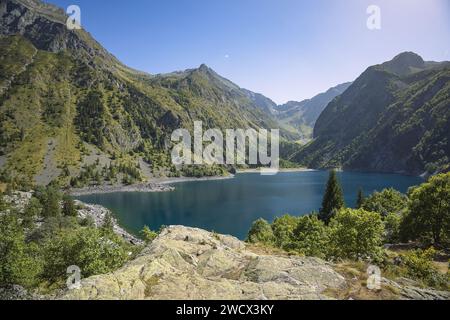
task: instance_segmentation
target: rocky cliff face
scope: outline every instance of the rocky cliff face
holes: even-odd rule
[[[97,58],[95,62],[101,62],[102,67],[111,67],[119,62],[100,45],[84,30],[68,30],[66,26],[67,15],[62,9],[52,5],[46,4],[38,0],[1,0],[0,9],[0,35],[9,36],[18,34],[29,40],[37,49],[56,53],[69,50],[76,56],[82,59],[92,59]]]
[[[291,256],[285,254],[271,252],[250,246],[233,237],[215,234],[203,230],[179,226],[172,226],[165,229],[155,241],[142,252],[141,256],[114,273],[96,276],[83,280],[80,289],[65,291],[56,298],[67,300],[107,299],[120,300],[285,300],[350,299],[400,299],[431,300],[450,299],[450,293],[418,288],[409,282],[405,284],[382,278],[382,290],[371,291],[366,288],[366,274],[360,274],[354,269],[328,263],[318,258]]]
[[[244,243],[231,236],[218,235],[197,229],[175,226],[168,228],[135,260],[113,274],[98,276],[83,280],[81,289],[67,292],[60,298],[65,299],[229,299],[235,300],[244,299],[329,299],[323,292],[328,289],[338,290],[346,284],[344,277],[335,272],[330,265],[319,259],[309,258],[276,256],[256,254],[247,249]]]

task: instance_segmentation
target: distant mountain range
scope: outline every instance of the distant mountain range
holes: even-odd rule
[[[285,159],[316,168],[341,166],[347,169],[420,173],[426,169],[439,169],[448,165],[449,101],[449,63],[425,62],[415,54],[405,53],[382,65],[371,67],[353,83],[342,84],[309,100],[278,105],[265,96],[242,88],[219,75],[204,64],[198,68],[169,74],[153,75],[134,70],[124,65],[83,30],[68,31],[65,24],[67,18],[63,10],[37,0],[0,0],[0,166],[4,174],[22,177],[44,185],[55,179],[66,185],[72,177],[80,175],[86,166],[107,166],[114,161],[134,166],[147,177],[171,165],[169,159],[169,138],[174,129],[192,127],[193,121],[200,120],[209,128],[279,128],[283,139],[282,155]],[[302,148],[298,141],[309,144]]]
[[[285,104],[275,107],[277,117],[281,122],[296,128],[299,128],[305,140],[310,140],[312,137],[312,132],[316,122],[322,112],[332,100],[347,90],[351,83],[344,83],[330,89],[326,92],[320,94],[310,99],[299,102],[291,101]]]
[[[407,173],[412,174],[431,173],[448,170],[450,155],[450,62],[426,62],[415,53],[405,52],[388,62],[368,68],[345,92],[330,103],[320,116],[314,128],[314,140],[300,151],[294,158],[305,165],[317,168],[341,167],[348,170]]]

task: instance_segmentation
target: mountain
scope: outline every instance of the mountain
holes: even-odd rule
[[[351,83],[344,83],[332,88],[327,91],[316,96],[310,99],[299,102],[291,101],[285,104],[275,107],[277,117],[281,122],[296,128],[299,128],[303,135],[303,138],[307,140],[312,138],[312,133],[314,125],[322,112],[332,100],[347,90]]]
[[[406,51],[388,62],[368,68],[345,92],[330,103],[320,116],[314,128],[314,140],[300,151],[294,158],[305,165],[316,168],[340,167],[350,170],[420,174],[426,171],[433,173],[439,170],[448,170],[450,155],[449,135],[450,129],[450,62],[425,62],[419,55]]]
[[[172,174],[177,174],[170,161],[169,144],[171,132],[178,128],[192,128],[194,120],[202,120],[207,128],[280,128],[283,139],[296,140],[300,136],[295,130],[283,128],[269,110],[261,106],[268,99],[240,88],[205,65],[195,69],[161,75],[152,75],[132,69],[124,65],[97,42],[84,30],[68,30],[65,25],[67,17],[63,10],[37,0],[0,0],[0,167],[3,171],[2,180],[16,180],[46,184],[56,179],[63,184],[71,183],[77,185],[93,178],[98,181],[105,179],[117,179],[117,173],[138,178]]]
[[[277,105],[275,102],[261,94],[257,93],[244,89],[244,91],[247,95],[250,100],[257,106],[264,111],[269,114],[274,115],[277,113]]]

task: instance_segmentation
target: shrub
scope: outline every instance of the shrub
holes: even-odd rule
[[[329,238],[328,229],[322,221],[321,222],[316,215],[314,215],[301,217],[299,218],[297,226],[293,232],[292,242],[292,246],[295,251],[307,256],[314,256],[324,258],[327,256],[329,243]]]
[[[76,217],[78,213],[75,203],[73,199],[73,198],[68,195],[64,195],[63,198],[63,205],[62,212],[64,216],[72,217]]]
[[[385,234],[385,242],[388,243],[398,243],[400,240],[400,227],[402,219],[402,215],[395,213],[390,213],[384,218]]]
[[[141,236],[146,243],[147,244],[151,243],[151,242],[157,238],[158,235],[159,234],[151,230],[148,226],[144,226],[143,230],[140,232]]]
[[[266,220],[262,219],[258,219],[258,220],[254,222],[248,234],[247,241],[251,243],[259,243],[268,244],[270,245],[274,243],[274,236],[273,231],[270,225]]]
[[[362,259],[377,260],[382,258],[382,242],[384,230],[384,226],[381,218],[378,213],[370,212],[360,209],[356,210],[350,209],[341,209],[332,220],[330,224],[330,248],[332,256],[336,258],[358,260]]]
[[[391,213],[399,213],[407,207],[408,201],[407,197],[403,194],[394,189],[390,188],[391,189],[386,189],[380,192],[376,192],[374,193],[366,199],[364,201],[362,208],[367,211],[376,212],[380,214],[384,217]]]
[[[0,286],[15,285],[21,285],[25,287],[30,287],[36,284],[38,279],[37,277],[41,270],[41,265],[38,253],[38,248],[35,244],[27,245],[25,241],[25,236],[16,216],[12,214],[0,215]]]
[[[441,274],[433,264],[433,259],[436,254],[436,250],[434,248],[430,248],[426,250],[416,250],[405,253],[401,255],[402,264],[406,267],[406,272],[408,276],[416,280],[419,280],[423,282],[427,285],[435,287],[445,287],[448,282],[445,275]]]
[[[33,197],[32,197],[29,202],[26,206],[23,212],[22,216],[23,222],[22,221],[22,226],[26,228],[30,228],[34,225],[35,219],[39,217],[41,215],[42,211],[42,206],[40,202],[37,198]]]
[[[72,265],[78,266],[81,270],[83,277],[88,277],[94,275],[107,273],[115,270],[128,260],[128,254],[123,244],[116,238],[109,238],[103,236],[100,230],[92,228],[77,228],[73,230],[65,230],[57,234],[52,238],[48,239],[44,246],[44,251],[45,265],[43,277],[53,283],[63,281],[66,277],[67,268]]]
[[[285,215],[281,217],[276,219],[275,220],[272,225],[273,234],[276,246],[288,250],[292,242],[293,234],[294,229],[298,226],[299,218],[289,215]]]

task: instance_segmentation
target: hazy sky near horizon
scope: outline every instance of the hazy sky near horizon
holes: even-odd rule
[[[240,86],[265,95],[278,103],[309,98],[335,85],[356,79],[368,66],[389,60],[399,53],[405,51],[414,51],[427,60],[441,61],[450,59],[450,0],[216,0],[133,0],[129,1],[109,0],[45,0],[64,8],[74,4],[80,6],[82,25],[107,49],[128,66],[154,74],[197,67],[203,63]],[[366,23],[369,16],[366,11],[369,5],[378,5],[381,10],[381,30],[368,30]]]

